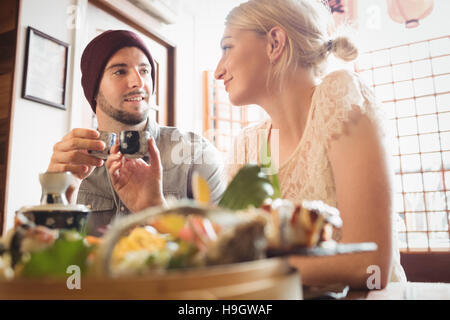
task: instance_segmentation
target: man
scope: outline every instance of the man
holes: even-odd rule
[[[99,130],[118,134],[124,130],[146,130],[151,134],[148,143],[148,158],[140,159],[126,159],[118,152],[119,146],[114,146],[106,162],[89,154],[88,150],[104,150],[105,144],[99,138],[99,131],[79,128],[74,129],[55,145],[48,169],[51,172],[70,171],[76,179],[67,192],[69,201],[84,204],[91,208],[92,212],[88,225],[88,233],[100,236],[114,216],[139,211],[151,206],[166,205],[166,196],[178,198],[192,198],[192,173],[197,172],[209,183],[212,201],[217,203],[226,186],[221,178],[223,168],[219,153],[207,140],[192,133],[185,133],[174,127],[160,126],[149,118],[149,99],[155,88],[155,71],[152,56],[141,39],[133,32],[121,30],[110,30],[99,35],[90,42],[85,49],[81,58],[82,84],[85,95],[97,117]]]

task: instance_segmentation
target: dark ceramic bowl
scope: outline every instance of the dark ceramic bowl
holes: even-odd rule
[[[86,227],[90,211],[85,205],[73,205],[51,204],[38,206],[22,208],[20,211],[25,217],[37,225],[41,225],[53,229],[68,229],[75,230],[79,232],[84,232]]]

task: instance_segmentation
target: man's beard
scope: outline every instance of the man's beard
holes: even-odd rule
[[[106,99],[103,94],[99,91],[97,98],[97,105],[102,111],[115,120],[121,123],[128,125],[136,125],[142,122],[147,119],[149,111],[148,107],[142,114],[132,114],[126,111],[122,110],[115,109]]]

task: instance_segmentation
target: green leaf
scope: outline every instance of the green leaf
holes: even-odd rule
[[[281,198],[282,194],[281,195],[281,190],[279,182],[278,175],[276,174],[272,174],[274,175],[269,175],[269,180],[271,181],[274,191],[274,195],[273,193],[272,199],[274,199]]]
[[[253,164],[247,164],[241,168],[232,180],[225,191],[218,205],[223,208],[227,208],[233,210],[238,210],[245,209],[251,206],[256,207],[260,207],[263,202],[268,198],[274,197],[274,189],[270,180],[262,171],[260,166]]]
[[[180,241],[179,244],[179,248],[170,258],[167,265],[167,269],[172,269],[183,268],[189,266],[192,258],[197,251],[196,247],[193,245],[185,241]]]
[[[273,199],[280,198],[281,198],[281,190],[277,173],[276,174],[277,171],[273,164],[272,159],[270,145],[268,142],[268,139],[263,139],[264,142],[261,148],[260,153],[260,157],[263,161],[261,162],[263,162],[261,166],[266,172],[268,171],[273,174],[267,174],[268,178],[270,181],[274,190],[274,192],[271,198]],[[264,161],[265,158],[268,161]]]
[[[76,265],[80,268],[82,272],[86,270],[87,257],[91,249],[85,245],[82,239],[71,240],[59,237],[52,246],[41,251],[31,253],[30,258],[24,265],[22,275],[26,277],[54,277],[65,277],[69,276],[66,272],[69,265]]]
[[[240,210],[245,209],[251,206],[256,207],[260,207],[265,200],[269,198],[275,199],[281,197],[281,190],[276,168],[273,163],[271,154],[270,145],[267,137],[262,137],[263,144],[260,151],[260,158],[262,163],[260,166],[253,164],[249,164],[244,166],[240,169],[227,188],[219,202],[219,206],[233,210]]]

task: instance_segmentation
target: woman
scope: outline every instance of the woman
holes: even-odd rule
[[[257,104],[265,110],[271,118],[265,122],[245,129],[242,135],[237,138],[234,152],[235,158],[229,174],[234,174],[243,162],[257,161],[261,144],[256,142],[263,132],[278,133],[278,144],[271,142],[272,154],[279,153],[278,172],[283,197],[296,202],[303,200],[320,200],[339,209],[343,220],[343,232],[341,242],[376,242],[379,248],[376,252],[318,258],[291,257],[289,262],[299,269],[304,285],[319,285],[333,283],[346,283],[355,288],[384,288],[389,281],[405,280],[395,239],[396,235],[393,225],[393,211],[391,179],[386,152],[382,143],[382,134],[376,114],[376,103],[370,89],[362,83],[357,75],[348,71],[335,71],[323,77],[327,57],[331,54],[347,62],[357,58],[357,49],[346,36],[330,37],[328,32],[332,18],[328,7],[316,0],[251,0],[233,9],[227,17],[225,30],[221,43],[223,54],[215,72],[216,79],[223,80],[231,102],[235,105]]]

